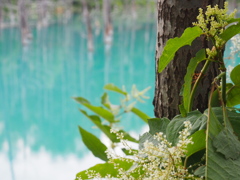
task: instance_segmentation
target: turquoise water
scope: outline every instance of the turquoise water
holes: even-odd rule
[[[91,155],[81,141],[77,126],[80,125],[105,140],[98,130],[92,128],[92,124],[77,111],[81,106],[70,97],[82,96],[90,100],[92,104],[100,105],[100,98],[104,91],[103,86],[108,83],[113,83],[119,86],[125,85],[127,89],[131,89],[132,84],[136,84],[140,90],[149,86],[153,88],[146,94],[151,98],[144,104],[138,104],[138,107],[151,116],[153,116],[153,108],[152,104],[154,85],[154,63],[156,28],[153,23],[146,24],[133,24],[133,26],[119,26],[115,28],[112,47],[108,50],[104,44],[102,34],[94,35],[94,52],[88,53],[86,35],[82,24],[76,18],[67,24],[54,24],[44,29],[38,30],[32,27],[33,41],[27,46],[22,48],[19,29],[15,28],[1,30],[0,35],[0,147],[0,180],[49,180],[56,179],[60,180],[73,179],[76,173],[100,161]],[[121,126],[130,131],[135,131],[136,135],[140,133],[144,123],[131,114],[123,119]],[[234,55],[234,59],[226,60],[229,68],[239,64],[240,58]],[[119,97],[111,93],[114,102],[118,102]],[[229,56],[229,45],[226,50],[225,58]]]
[[[108,83],[113,83],[119,86],[125,85],[127,89],[131,89],[132,84],[136,84],[140,90],[149,86],[153,88],[146,94],[151,98],[145,103],[138,106],[150,116],[154,115],[152,103],[154,84],[154,56],[155,52],[156,28],[153,23],[145,24],[134,24],[134,26],[119,26],[115,28],[112,46],[108,51],[103,42],[103,37],[102,33],[94,36],[94,52],[90,53],[87,50],[87,41],[83,26],[76,18],[67,24],[54,24],[44,29],[38,30],[32,27],[33,41],[27,46],[22,48],[19,29],[15,28],[1,30],[0,35],[0,150],[0,180],[23,180],[73,179],[76,173],[99,161],[91,156],[81,141],[77,126],[80,125],[101,137],[100,132],[92,128],[92,124],[77,111],[80,106],[70,97],[82,96],[90,100],[92,104],[100,104],[100,98],[104,91],[103,86]],[[145,123],[130,115],[121,123],[128,131],[133,130],[138,134]],[[118,97],[114,97],[113,101],[118,102]]]

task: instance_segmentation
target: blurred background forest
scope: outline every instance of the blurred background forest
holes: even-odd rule
[[[20,26],[22,37],[22,41],[25,45],[31,37],[31,27],[35,26],[40,29],[54,23],[67,23],[74,15],[78,14],[82,15],[85,27],[87,31],[89,43],[88,46],[89,50],[93,50],[92,33],[98,33],[102,29],[105,31],[105,40],[106,42],[111,40],[111,35],[113,32],[113,26],[121,22],[125,22],[125,24],[131,23],[131,20],[139,20],[142,22],[147,21],[152,18],[156,11],[155,0],[113,0],[115,1],[107,0],[2,0],[0,4],[0,27],[3,28]]]

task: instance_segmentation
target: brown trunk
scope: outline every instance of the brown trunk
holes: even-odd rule
[[[192,0],[158,0],[158,18],[157,37],[156,60],[156,72],[155,91],[155,95],[153,103],[155,108],[154,111],[156,117],[165,117],[172,118],[179,113],[178,105],[181,104],[182,99],[179,95],[183,84],[183,79],[185,75],[187,66],[191,57],[193,57],[198,50],[208,46],[207,42],[202,38],[197,39],[199,40],[194,41],[191,47],[189,46],[182,48],[177,52],[174,59],[161,74],[157,72],[158,66],[158,60],[168,39],[178,36],[179,37],[183,32],[185,28],[192,26],[192,22],[196,22],[196,17],[199,12],[198,10],[200,7],[204,9],[208,5],[213,5],[217,4],[221,7],[223,7],[224,0],[204,0],[200,1]],[[213,79],[218,71],[218,69],[213,63],[199,88],[201,91],[197,92],[193,108],[202,111],[207,108],[208,96],[209,88]]]

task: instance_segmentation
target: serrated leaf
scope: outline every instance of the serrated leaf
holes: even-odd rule
[[[186,29],[180,38],[177,37],[173,39],[169,39],[166,44],[163,51],[161,56],[159,60],[158,69],[158,73],[162,72],[165,67],[171,62],[174,57],[176,52],[182,47],[186,45],[191,45],[192,41],[198,37],[203,33],[200,27],[194,26],[196,27],[190,27]]]
[[[195,57],[191,59],[187,68],[187,72],[184,78],[183,91],[182,96],[183,94],[183,104],[188,114],[190,107],[190,98],[192,83],[193,76],[195,71],[197,67],[200,62],[206,59],[206,56],[205,49],[202,49],[197,52],[196,57]]]
[[[81,135],[82,139],[84,143],[87,147],[93,154],[94,156],[99,158],[103,160],[103,161],[107,161],[108,160],[107,156],[105,152],[107,149],[107,148],[96,136],[85,130],[79,126],[79,131]]]
[[[103,125],[100,118],[98,116],[94,115],[88,115],[86,111],[80,109],[79,111],[84,115],[96,125],[112,142],[120,142],[120,141],[114,133],[111,133],[111,127],[106,125]]]
[[[240,64],[235,67],[234,68],[231,72],[230,75],[230,77],[232,81],[235,85],[240,85]]]
[[[237,135],[240,140],[240,114],[236,112],[232,111],[227,111],[227,114],[231,124],[234,131],[235,135]],[[220,108],[212,108],[212,110],[219,121],[221,123],[223,123],[223,117],[222,108],[218,107]]]
[[[226,127],[213,139],[213,145],[216,149],[217,152],[219,152],[224,155],[226,159],[230,159],[228,158],[234,159],[234,160],[238,158],[240,154],[240,143],[236,135],[233,134],[233,131]]]
[[[97,114],[98,115],[108,121],[112,123],[115,122],[114,117],[114,116],[111,112],[107,110],[102,107],[98,106],[94,106],[90,104],[90,102],[85,99],[81,97],[75,97],[74,99],[79,103],[86,107],[90,110]]]
[[[216,118],[218,117],[211,108],[209,108],[208,121],[209,124],[207,130],[208,139],[207,137],[206,156],[206,163],[205,176],[206,180],[217,180],[215,179],[222,180],[229,179],[234,180],[238,180],[240,176],[240,170],[239,172],[240,166],[240,157],[236,160],[230,159],[232,158],[226,159],[222,154],[222,153],[217,152],[216,149],[213,144],[214,142],[214,137],[216,137],[224,128],[220,123],[220,121]]]
[[[192,141],[195,143],[193,144],[188,144],[186,151],[187,150],[186,156],[190,156],[195,153],[206,148],[206,130],[203,129],[203,130],[198,131],[193,134],[188,138],[192,138]]]
[[[113,84],[111,83],[112,84],[108,84],[104,86],[104,89],[112,91],[125,95],[127,95],[127,92],[124,91],[119,88]]]
[[[137,108],[133,107],[131,110],[131,112],[138,116],[139,117],[145,122],[147,123],[149,121],[147,120],[151,118],[146,114]]]
[[[118,173],[118,169],[115,168],[113,163],[118,164],[119,166],[125,170],[131,169],[129,168],[134,164],[131,162],[125,161],[117,159],[114,159],[113,162],[114,163],[107,162],[103,164],[98,164],[92,167],[87,170],[82,171],[77,174],[76,176],[76,180],[78,180],[80,178],[84,180],[89,179],[89,178],[86,173],[87,171],[91,170],[97,172],[103,177],[107,176],[109,174],[113,177],[117,177]]]
[[[220,38],[221,38],[226,42],[232,38],[234,36],[240,33],[240,23],[237,23],[239,24],[229,26],[221,35],[220,33]]]
[[[159,132],[161,132],[165,134],[166,134],[166,130],[168,125],[170,121],[168,118],[153,118],[148,120],[149,128],[150,128],[149,133],[153,135]]]

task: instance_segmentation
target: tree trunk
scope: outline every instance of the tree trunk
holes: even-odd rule
[[[31,40],[31,34],[28,24],[27,15],[27,11],[26,4],[25,0],[19,0],[18,3],[18,8],[20,23],[21,32],[22,38],[22,42],[23,44],[27,44],[29,40],[30,38]]]
[[[111,44],[112,40],[113,29],[111,19],[111,14],[110,16],[111,11],[111,7],[110,0],[103,0],[103,13],[104,29],[104,39],[106,44]]]
[[[2,8],[1,3],[0,5],[0,29],[1,29],[3,21]]]
[[[88,7],[87,2],[86,0],[82,0],[83,9],[83,13],[84,19],[87,29],[87,35],[88,49],[89,51],[93,51],[94,47],[93,42],[93,36],[91,22],[90,13]]]
[[[48,25],[48,21],[46,17],[47,15],[47,1],[45,0],[38,0],[38,4],[37,2],[38,8],[37,7],[38,14],[37,12],[38,16],[37,28],[40,29],[43,27],[46,27]]]
[[[183,84],[183,79],[185,75],[187,66],[191,57],[194,57],[196,52],[202,48],[210,46],[204,39],[205,38],[201,37],[194,41],[191,47],[187,46],[182,48],[177,52],[175,57],[173,61],[168,65],[162,73],[157,73],[158,65],[158,60],[168,39],[174,37],[181,36],[185,28],[192,26],[192,22],[196,22],[196,18],[199,12],[199,7],[205,9],[207,5],[213,5],[218,4],[222,8],[225,0],[204,0],[200,1],[192,0],[158,0],[158,18],[157,37],[156,60],[156,70],[155,93],[154,101],[153,101],[155,116],[158,117],[165,117],[172,118],[179,113],[179,105],[183,101],[179,95]],[[207,108],[208,100],[208,94],[211,83],[213,78],[217,74],[218,70],[217,66],[213,62],[199,87],[202,91],[198,91],[194,100],[194,105],[193,109],[197,109],[203,111]]]

